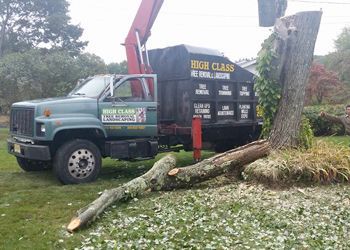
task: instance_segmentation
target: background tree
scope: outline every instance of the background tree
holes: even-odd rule
[[[18,52],[22,52],[31,48],[44,47],[59,49],[63,49],[73,54],[77,55],[87,44],[87,42],[80,41],[83,29],[76,25],[69,24],[71,19],[68,15],[68,9],[69,3],[65,0],[0,0],[0,59],[5,53]]]
[[[338,37],[335,41],[335,45],[336,51],[331,53],[327,55],[322,58],[318,58],[319,62],[325,64],[326,68],[333,71],[337,73],[339,80],[343,82],[350,87],[350,28],[346,27]]]
[[[335,47],[337,51],[338,52],[342,52],[350,50],[350,29],[349,27],[345,27],[342,32],[335,41]]]
[[[89,76],[102,73],[106,73],[106,66],[102,59],[94,55],[88,54],[83,54],[73,57],[66,51],[58,51],[54,50],[50,51],[44,50],[34,49],[23,53],[12,53],[4,56],[0,61],[0,106],[3,113],[7,113],[12,103],[17,101],[66,95],[75,85],[78,79],[85,78]]]
[[[111,63],[107,65],[107,69],[108,73],[113,74],[127,74],[128,72],[127,67],[127,63],[125,60],[120,63]]]
[[[77,58],[76,62],[79,69],[79,71],[78,75],[83,78],[84,78],[98,74],[107,73],[107,68],[105,63],[102,58],[96,55],[89,53],[81,53]]]
[[[305,101],[305,105],[320,104],[323,102],[325,98],[329,97],[337,91],[343,87],[337,76],[335,72],[327,70],[323,64],[314,63],[311,68],[309,79],[306,88]]]

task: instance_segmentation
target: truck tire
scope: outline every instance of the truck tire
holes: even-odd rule
[[[53,168],[54,166],[54,172],[57,178],[64,184],[75,184],[91,182],[97,178],[101,168],[101,155],[100,151],[97,146],[93,143],[87,140],[80,139],[76,139],[71,141],[67,142],[60,147],[55,154]]]
[[[49,169],[53,166],[52,165],[50,161],[47,161],[31,160],[20,157],[16,157],[18,165],[25,171],[29,172],[34,171],[40,171]]]

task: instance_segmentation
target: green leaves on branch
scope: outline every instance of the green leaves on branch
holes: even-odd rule
[[[271,130],[273,124],[273,120],[278,107],[278,103],[281,97],[281,88],[279,84],[274,80],[272,76],[275,69],[272,62],[276,57],[273,52],[271,48],[274,37],[272,34],[264,43],[261,50],[258,55],[257,64],[257,70],[259,75],[256,79],[255,88],[254,86],[256,92],[259,96],[259,105],[261,110],[261,114],[264,121],[262,131],[262,137],[267,138]]]

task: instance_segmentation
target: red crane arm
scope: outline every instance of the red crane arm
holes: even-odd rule
[[[148,62],[148,57],[146,47],[145,47],[147,40],[151,34],[151,29],[155,20],[164,1],[165,0],[142,0],[137,13],[127,36],[125,40],[126,54],[127,55],[128,69],[129,74],[135,74],[152,73],[151,69]]]

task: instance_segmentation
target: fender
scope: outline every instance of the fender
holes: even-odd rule
[[[36,135],[36,139],[44,141],[52,141],[57,133],[63,130],[82,129],[96,129],[101,130],[105,138],[108,136],[101,121],[95,116],[91,114],[58,114],[47,117],[41,116],[36,118],[36,123],[40,123],[45,124],[45,136],[40,137]]]

